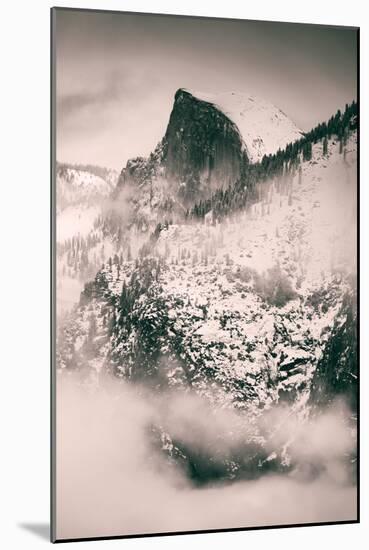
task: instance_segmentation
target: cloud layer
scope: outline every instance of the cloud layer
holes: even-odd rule
[[[165,417],[168,425],[174,434],[185,439],[194,447],[219,448],[219,433],[224,435],[240,426],[236,413],[218,411],[216,417],[208,404],[195,396],[163,395],[161,399],[124,384],[105,387],[96,392],[63,380],[58,383],[57,470],[57,538],[65,538],[225,528],[356,519],[356,489],[342,461],[355,447],[355,440],[342,422],[345,412],[342,403],[299,431],[291,415],[284,416],[286,411],[270,412],[268,426],[282,423],[283,431],[275,433],[274,445],[280,436],[285,441],[289,434],[296,434],[291,452],[302,466],[293,475],[267,475],[256,480],[209,486],[198,488],[192,485],[181,470],[169,467],[161,454],[154,450],[147,435],[147,426]],[[312,462],[321,466],[316,476],[306,475],[303,466]],[[235,438],[223,437],[220,452],[227,453],[227,444],[234,445]],[[241,428],[237,437],[243,438]]]

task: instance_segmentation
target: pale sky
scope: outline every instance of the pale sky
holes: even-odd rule
[[[164,135],[176,90],[183,87],[210,93],[241,91],[259,96],[277,105],[304,131],[329,118],[339,108],[356,98],[357,75],[356,30],[348,27],[333,27],[249,21],[66,10],[58,9],[56,13],[56,39],[57,159],[66,162],[95,164],[121,170],[128,158],[139,155],[147,156]]]

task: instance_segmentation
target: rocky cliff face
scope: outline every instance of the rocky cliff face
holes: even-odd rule
[[[338,396],[343,396],[355,412],[357,405],[357,385],[358,373],[357,356],[358,352],[357,345],[357,313],[356,309],[357,297],[355,289],[345,295],[340,309],[335,320],[331,333],[322,355],[317,365],[312,382],[311,395],[311,402],[319,406],[328,404]]]
[[[177,181],[180,184],[187,186],[187,194],[195,193],[198,187],[205,189],[213,189],[228,186],[239,178],[244,164],[249,162],[240,133],[235,123],[213,104],[196,97],[186,90],[179,89],[176,94],[173,108],[165,136],[164,158],[166,179]]]
[[[226,188],[240,179],[248,163],[260,162],[264,155],[273,153],[301,137],[301,132],[287,116],[271,104],[255,97],[240,93],[233,92],[212,96],[179,88],[175,95],[173,106],[165,136],[148,158],[139,157],[129,160],[120,177],[119,187],[130,185],[144,187],[161,180],[172,195],[186,205],[207,196],[216,189]]]

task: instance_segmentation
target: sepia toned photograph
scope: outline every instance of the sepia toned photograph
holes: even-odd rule
[[[56,541],[358,522],[358,310],[357,303],[359,110],[358,105],[358,28],[291,23],[55,8],[51,11],[52,186],[53,308],[52,414],[52,539]]]

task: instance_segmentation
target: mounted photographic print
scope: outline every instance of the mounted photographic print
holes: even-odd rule
[[[358,64],[358,28],[56,8],[52,10],[52,407],[52,541],[56,541],[358,522],[358,350],[357,346]]]

